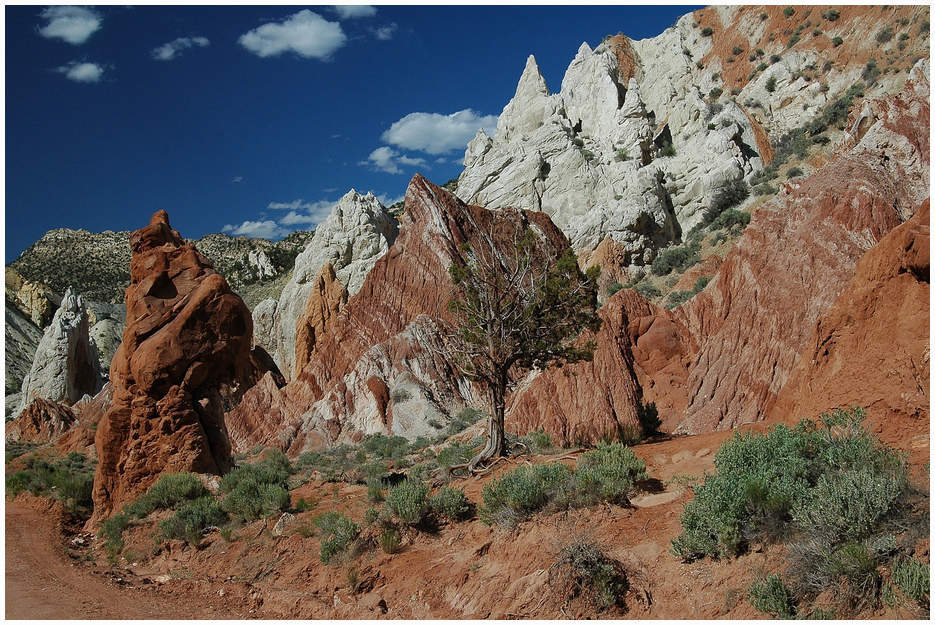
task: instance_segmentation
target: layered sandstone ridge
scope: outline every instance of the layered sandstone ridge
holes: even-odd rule
[[[929,342],[930,246],[929,203],[927,199],[911,219],[894,229],[860,259],[855,275],[831,308],[819,318],[796,366],[770,414],[772,418],[794,421],[837,407],[856,404],[867,408],[871,422],[885,423],[887,436],[895,436],[906,428],[923,431],[928,425],[930,359]]]
[[[96,430],[95,444],[99,461],[94,486],[94,520],[100,520],[151,485],[161,472],[221,473],[231,468],[230,447],[222,414],[257,376],[251,356],[252,321],[249,310],[202,254],[170,227],[167,214],[160,210],[152,218],[149,225],[131,234],[130,243],[133,254],[130,265],[130,283],[125,295],[127,326],[111,367],[112,403]]]
[[[489,233],[504,250],[513,242],[513,235],[530,227],[544,249],[556,253],[567,247],[567,240],[544,213],[515,210],[490,211],[463,203],[451,194],[416,175],[407,189],[399,236],[381,259],[374,265],[360,289],[330,322],[331,330],[315,341],[308,363],[282,391],[264,380],[248,393],[238,407],[226,416],[232,440],[238,449],[272,442],[294,455],[306,449],[342,442],[352,442],[369,433],[391,433],[410,438],[435,435],[451,418],[453,410],[474,400],[473,387],[462,381],[441,353],[441,341],[433,318],[446,314],[446,304],[452,288],[447,268],[463,253],[462,245]]]
[[[533,374],[513,397],[508,420],[524,431],[543,426],[565,440],[574,440],[577,433],[606,431],[635,417],[634,402],[656,402],[666,427],[680,433],[694,433],[729,428],[763,419],[773,409],[819,319],[830,310],[856,272],[858,261],[892,230],[911,217],[929,192],[929,143],[928,60],[918,63],[900,94],[869,102],[848,120],[852,132],[829,164],[805,180],[788,183],[780,196],[757,210],[743,235],[720,266],[718,274],[699,295],[672,311],[663,311],[624,291],[611,298],[601,311],[606,323],[596,338],[598,346],[593,363],[576,364],[559,371]],[[913,359],[923,358],[917,350],[927,349],[928,332],[912,335]],[[888,342],[882,332],[870,335],[884,351]],[[917,315],[927,315],[927,307],[916,297]],[[902,399],[911,413],[918,400]],[[920,364],[905,371],[919,371]]]
[[[270,353],[287,379],[292,379],[296,372],[296,335],[299,328],[298,321],[305,311],[311,293],[316,287],[320,272],[325,265],[330,264],[337,278],[351,296],[361,289],[367,275],[378,259],[384,255],[397,236],[398,224],[371,192],[363,196],[352,189],[340,199],[326,220],[319,225],[305,248],[296,258],[292,275],[278,299],[266,299],[254,309],[255,341]]]

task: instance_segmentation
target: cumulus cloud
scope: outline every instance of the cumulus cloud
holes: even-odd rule
[[[337,5],[334,8],[340,19],[348,19],[370,17],[376,15],[376,7],[365,5]]]
[[[310,10],[305,9],[292,15],[281,22],[265,24],[242,35],[238,41],[244,48],[261,57],[277,56],[287,52],[292,52],[302,57],[327,60],[330,55],[346,43],[347,38],[338,22],[330,22]]]
[[[55,71],[62,73],[70,80],[77,82],[88,83],[96,83],[100,81],[104,72],[104,68],[99,64],[88,62],[81,62],[73,61],[66,65],[58,67]]]
[[[241,235],[256,238],[274,239],[281,238],[289,234],[289,230],[280,226],[276,222],[271,220],[259,221],[251,221],[247,220],[238,226],[227,224],[222,228],[222,232],[228,233],[237,236]]]
[[[239,183],[243,182],[244,179],[243,176],[236,176],[232,178],[232,183]]]
[[[75,6],[54,6],[46,8],[40,16],[47,21],[46,25],[39,29],[39,35],[48,38],[57,38],[74,45],[79,45],[87,41],[89,37],[101,27],[101,17],[94,11],[87,8]]]
[[[192,47],[205,47],[209,45],[209,40],[205,37],[182,37],[162,45],[152,50],[152,57],[157,60],[166,61],[171,60],[180,55],[182,51]]]
[[[390,23],[390,24],[373,29],[372,32],[377,39],[384,41],[392,39],[393,36],[398,28],[396,23]]]
[[[425,167],[426,163],[424,159],[411,157],[401,154],[391,148],[386,146],[382,146],[372,151],[366,160],[360,163],[364,165],[369,165],[378,170],[393,174],[399,174],[403,172],[399,165],[414,166],[420,165]]]
[[[392,205],[403,201],[405,197],[405,194],[393,197],[385,193],[376,195],[377,199],[386,207],[392,206]]]
[[[390,128],[382,134],[382,140],[398,147],[426,152],[433,155],[437,155],[457,149],[463,149],[481,127],[491,136],[496,133],[497,115],[480,116],[470,108],[447,115],[419,112],[411,113],[392,124]]]

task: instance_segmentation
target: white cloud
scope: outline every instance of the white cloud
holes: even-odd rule
[[[104,68],[99,64],[88,62],[81,62],[73,61],[67,65],[58,67],[55,71],[65,74],[66,78],[75,82],[92,83],[96,83],[100,81],[104,72]]]
[[[289,230],[280,226],[271,220],[259,221],[251,221],[247,220],[238,226],[227,224],[222,228],[222,232],[228,233],[237,236],[241,235],[256,238],[274,239],[283,237],[289,234]]]
[[[348,5],[338,5],[334,7],[335,12],[337,13],[340,19],[348,19],[370,17],[376,15],[376,7],[365,5]]]
[[[331,212],[337,202],[330,200],[323,200],[308,202],[298,199],[291,202],[269,202],[268,208],[274,210],[289,210],[286,215],[278,220],[279,224],[286,226],[317,224],[324,220]]]
[[[48,38],[57,38],[74,45],[82,44],[95,32],[101,28],[101,18],[97,13],[87,8],[76,6],[53,6],[47,8],[41,13],[41,17],[47,20],[47,24],[39,29],[39,35]]]
[[[304,58],[328,59],[332,53],[346,44],[347,38],[338,22],[329,22],[314,12],[304,9],[281,22],[265,24],[242,35],[238,41],[246,49],[261,57],[277,56],[290,51]]]
[[[152,57],[157,60],[167,61],[176,58],[182,51],[192,47],[205,47],[209,45],[209,40],[205,37],[182,37],[162,45],[152,50]]]
[[[369,165],[378,170],[393,174],[398,174],[402,173],[400,165],[414,166],[418,165],[425,166],[426,164],[423,158],[415,158],[400,154],[391,148],[386,146],[382,146],[372,151],[366,161],[362,161],[360,164],[365,165]]]
[[[244,179],[243,176],[236,176],[232,179],[232,183],[239,183],[243,182]]]
[[[433,155],[437,155],[457,149],[463,149],[481,127],[491,136],[496,133],[497,116],[493,115],[480,116],[470,109],[466,109],[447,115],[419,112],[411,113],[394,123],[381,137],[386,142],[402,148],[423,151]]]
[[[385,41],[391,39],[395,33],[397,29],[397,23],[390,23],[390,24],[373,29],[372,31],[375,37],[379,40]]]

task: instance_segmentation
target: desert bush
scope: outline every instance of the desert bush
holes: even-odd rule
[[[497,523],[511,525],[546,507],[556,496],[571,473],[570,468],[558,463],[549,463],[530,466],[521,466],[486,484],[482,491],[483,505],[480,511],[480,519],[488,524]]]
[[[786,18],[788,18],[795,14],[795,9],[790,6],[788,6],[784,8],[783,13]]]
[[[181,503],[207,495],[208,491],[197,476],[191,473],[168,473],[160,476],[158,480],[151,486],[145,494],[126,507],[126,512],[137,518],[144,518],[156,510],[176,508]]]
[[[410,525],[417,525],[422,521],[428,510],[427,496],[430,488],[421,481],[408,479],[390,489],[386,497],[386,506],[388,510],[402,521]]]
[[[732,50],[732,54],[736,56],[736,55],[740,55],[743,51],[743,48],[740,46],[734,46]]]
[[[624,288],[624,287],[620,282],[615,282],[608,287],[607,292],[608,297],[612,296]]]
[[[709,93],[709,98],[712,100],[716,100],[723,94],[723,89],[719,87],[713,87]]]
[[[839,36],[835,36],[832,40],[833,46],[837,47],[843,44],[844,40]]]
[[[689,290],[677,290],[669,293],[667,297],[665,305],[666,309],[672,309],[689,300],[695,294]]]
[[[672,143],[667,143],[663,145],[658,154],[663,157],[668,157],[675,156],[676,150]]]
[[[7,473],[5,480],[7,495],[15,496],[24,490],[38,496],[53,497],[61,502],[67,511],[82,517],[88,516],[93,505],[92,494],[95,462],[78,452],[71,452],[67,456],[54,459],[39,459],[31,456],[26,459],[25,468],[11,473]]]
[[[445,486],[440,489],[438,493],[428,499],[428,506],[434,514],[442,518],[452,521],[458,521],[468,517],[471,511],[471,506],[462,489]]]
[[[717,190],[713,196],[709,207],[705,212],[703,216],[703,223],[707,225],[712,223],[721,213],[740,204],[749,197],[749,188],[746,182],[742,179],[735,179]]]
[[[645,281],[637,284],[633,287],[634,290],[645,298],[650,299],[661,296],[660,290],[649,282]]]
[[[289,507],[290,501],[288,490],[288,481],[292,468],[287,458],[280,451],[269,455],[260,462],[238,466],[222,478],[220,485],[220,492],[225,495],[222,506],[225,511],[246,522],[270,516]]]
[[[706,287],[710,280],[710,278],[705,276],[699,276],[696,280],[693,286],[692,292],[696,294],[702,291]]]
[[[10,462],[14,459],[33,451],[39,446],[34,443],[8,440],[5,443],[5,453],[6,463]]]
[[[400,436],[388,436],[378,433],[364,436],[358,446],[368,453],[373,455],[381,459],[398,459],[410,452],[410,445],[408,440]]]
[[[541,453],[553,449],[554,445],[551,436],[542,429],[538,429],[528,433],[524,436],[518,438],[517,441],[525,445],[530,453]]]
[[[667,275],[674,270],[679,271],[684,271],[698,262],[699,258],[700,245],[696,242],[688,242],[682,245],[670,247],[662,250],[653,262],[652,267],[652,272],[656,275],[662,276]]]
[[[322,531],[322,537],[320,549],[320,559],[322,563],[327,564],[338,554],[344,552],[358,535],[360,530],[356,523],[345,515],[330,510],[316,518],[313,523]]]
[[[895,562],[891,574],[891,578],[893,582],[905,596],[924,607],[928,607],[930,595],[930,565],[914,558],[903,558]]]
[[[822,14],[823,18],[831,22],[836,21],[840,16],[840,12],[836,9],[829,9],[826,13]]]
[[[750,213],[745,212],[732,209],[727,209],[721,213],[711,222],[710,227],[712,230],[723,229],[731,229],[736,226],[742,228],[749,224],[751,217]]]
[[[755,186],[753,189],[754,194],[759,196],[762,195],[771,195],[775,194],[778,190],[776,187],[767,183],[762,183]]]
[[[643,432],[644,436],[650,436],[657,433],[662,423],[658,416],[658,410],[654,401],[646,404],[641,403],[637,408],[637,417]],[[699,282],[703,279],[699,277]],[[698,281],[695,282],[697,287]]]
[[[367,492],[368,500],[375,503],[378,503],[384,500],[382,481],[378,479],[372,478],[367,481]]]
[[[218,526],[227,521],[227,515],[215,499],[211,496],[203,496],[188,502],[180,506],[173,516],[160,522],[159,526],[161,534],[164,538],[184,539],[192,544],[196,544],[200,541],[205,529],[212,526]]]
[[[126,513],[119,513],[105,520],[102,524],[99,536],[104,537],[104,547],[110,555],[116,555],[122,550],[124,545],[123,538],[123,533],[130,523],[130,516]]]
[[[707,476],[703,485],[697,489],[695,499],[686,506],[682,519],[683,533],[673,542],[674,552],[686,559],[704,555],[725,556],[740,554],[751,538],[777,539],[794,530],[823,540],[848,523],[856,523],[855,531],[846,530],[836,538],[863,539],[871,527],[893,511],[896,503],[905,492],[905,465],[900,456],[877,442],[859,425],[866,415],[860,408],[839,410],[821,416],[822,427],[810,420],[803,420],[794,429],[780,424],[765,434],[737,434],[720,448],[715,457],[716,474]],[[844,501],[849,498],[868,508],[860,511],[851,510]],[[882,488],[896,489],[892,495],[881,495]]]
[[[579,596],[587,597],[597,609],[622,605],[624,596],[629,587],[627,576],[624,567],[620,562],[609,557],[595,543],[582,539],[576,539],[560,552],[555,563],[550,568],[550,585],[563,587],[569,599]]]
[[[467,463],[472,457],[474,453],[474,445],[470,442],[466,442],[452,441],[437,454],[436,461],[439,466],[449,470],[453,466]]]
[[[887,42],[891,40],[894,34],[894,29],[890,26],[885,26],[877,32],[875,36],[876,42],[882,44]]]
[[[794,617],[795,607],[792,595],[778,574],[770,574],[760,578],[752,584],[748,591],[747,596],[750,603],[755,609],[781,619],[790,619]]]
[[[772,77],[768,78],[765,84],[765,88],[769,93],[773,93],[776,88],[777,81],[775,77],[771,76]]]
[[[625,161],[629,159],[628,151],[624,148],[619,148],[621,149],[617,149],[615,154],[618,161]]]
[[[393,527],[387,527],[382,530],[379,538],[380,546],[384,553],[391,554],[397,553],[399,550],[401,542],[401,537],[399,531]]]
[[[707,37],[713,35],[713,29],[709,27],[704,27],[701,31],[701,35]]]
[[[632,450],[626,445],[619,443],[606,444],[601,442],[598,447],[582,455],[574,472],[567,481],[563,488],[568,507],[585,507],[602,501],[627,506],[636,482],[647,478],[645,463],[636,457]]]
[[[459,412],[455,419],[450,423],[445,433],[447,437],[452,436],[461,432],[478,421],[486,416],[482,411],[472,408],[465,408]]]

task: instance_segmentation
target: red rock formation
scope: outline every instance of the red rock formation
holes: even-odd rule
[[[893,230],[861,258],[854,277],[840,295],[832,308],[813,325],[812,335],[795,368],[769,415],[770,420],[793,422],[805,417],[813,417],[832,408],[857,404],[867,408],[871,423],[884,423],[888,438],[927,434],[929,409],[929,288],[930,260],[929,203],[927,199],[912,219]]]
[[[598,292],[602,297],[607,291],[614,283],[624,284],[630,281],[630,275],[627,265],[629,254],[625,252],[623,246],[610,238],[604,238],[592,252],[586,252],[579,255],[579,265],[583,271],[593,266],[598,266],[602,269],[598,279]]]
[[[47,443],[55,440],[71,428],[77,421],[74,412],[68,407],[62,404],[37,397],[22,411],[18,417],[7,425],[6,432],[6,437],[11,440],[36,443]]]
[[[131,234],[131,282],[126,291],[127,324],[121,344],[112,362],[110,377],[113,388],[113,405],[100,421],[95,440],[99,461],[94,486],[94,523],[150,486],[162,472],[190,471],[219,474],[231,467],[230,448],[222,414],[226,407],[257,374],[251,370],[252,319],[248,309],[204,256],[172,230],[164,210],[154,214],[149,225]]]
[[[407,191],[399,236],[384,257],[376,263],[360,290],[334,318],[331,332],[317,340],[310,362],[281,392],[266,383],[248,392],[241,405],[226,416],[233,441],[269,441],[258,431],[286,432],[282,447],[292,453],[338,440],[351,440],[363,433],[389,430],[411,434],[427,427],[423,420],[411,418],[416,412],[431,410],[446,411],[448,406],[466,402],[471,388],[456,383],[450,366],[429,347],[439,339],[430,318],[446,312],[447,295],[452,288],[447,269],[462,252],[461,245],[476,240],[482,232],[492,232],[495,241],[505,249],[513,243],[513,234],[528,227],[538,234],[541,244],[557,252],[568,246],[567,240],[545,213],[514,210],[490,211],[466,204],[418,175],[413,178]],[[403,416],[393,411],[394,400],[385,391],[403,384],[412,397]],[[263,427],[257,424],[262,414],[270,414]]]
[[[520,432],[542,427],[563,441],[590,436],[592,441],[616,422],[634,421],[636,401],[656,401],[665,426],[687,434],[727,428],[763,419],[773,408],[778,394],[794,370],[819,318],[830,310],[856,270],[858,259],[913,213],[920,201],[928,195],[929,139],[928,81],[916,71],[900,94],[873,102],[851,116],[850,127],[865,129],[843,144],[830,164],[803,181],[787,184],[785,193],[756,212],[748,228],[705,290],[674,311],[659,311],[631,294],[617,294],[601,311],[606,323],[598,335],[594,361],[534,375],[524,382],[512,399],[506,427]],[[890,340],[882,329],[867,336],[880,343],[873,349],[885,350]],[[913,319],[927,318],[928,309],[921,297],[913,301],[918,309]],[[904,410],[915,414],[919,400],[903,398]],[[905,367],[905,387],[922,365]],[[830,392],[826,402],[835,405],[843,398]],[[819,401],[812,399],[804,410],[811,411]],[[884,246],[879,254],[893,254]]]
[[[338,279],[330,262],[322,268],[309,294],[304,312],[296,322],[296,339],[295,370],[300,371],[308,364],[315,348],[329,332],[338,314],[347,302],[348,292]]]

